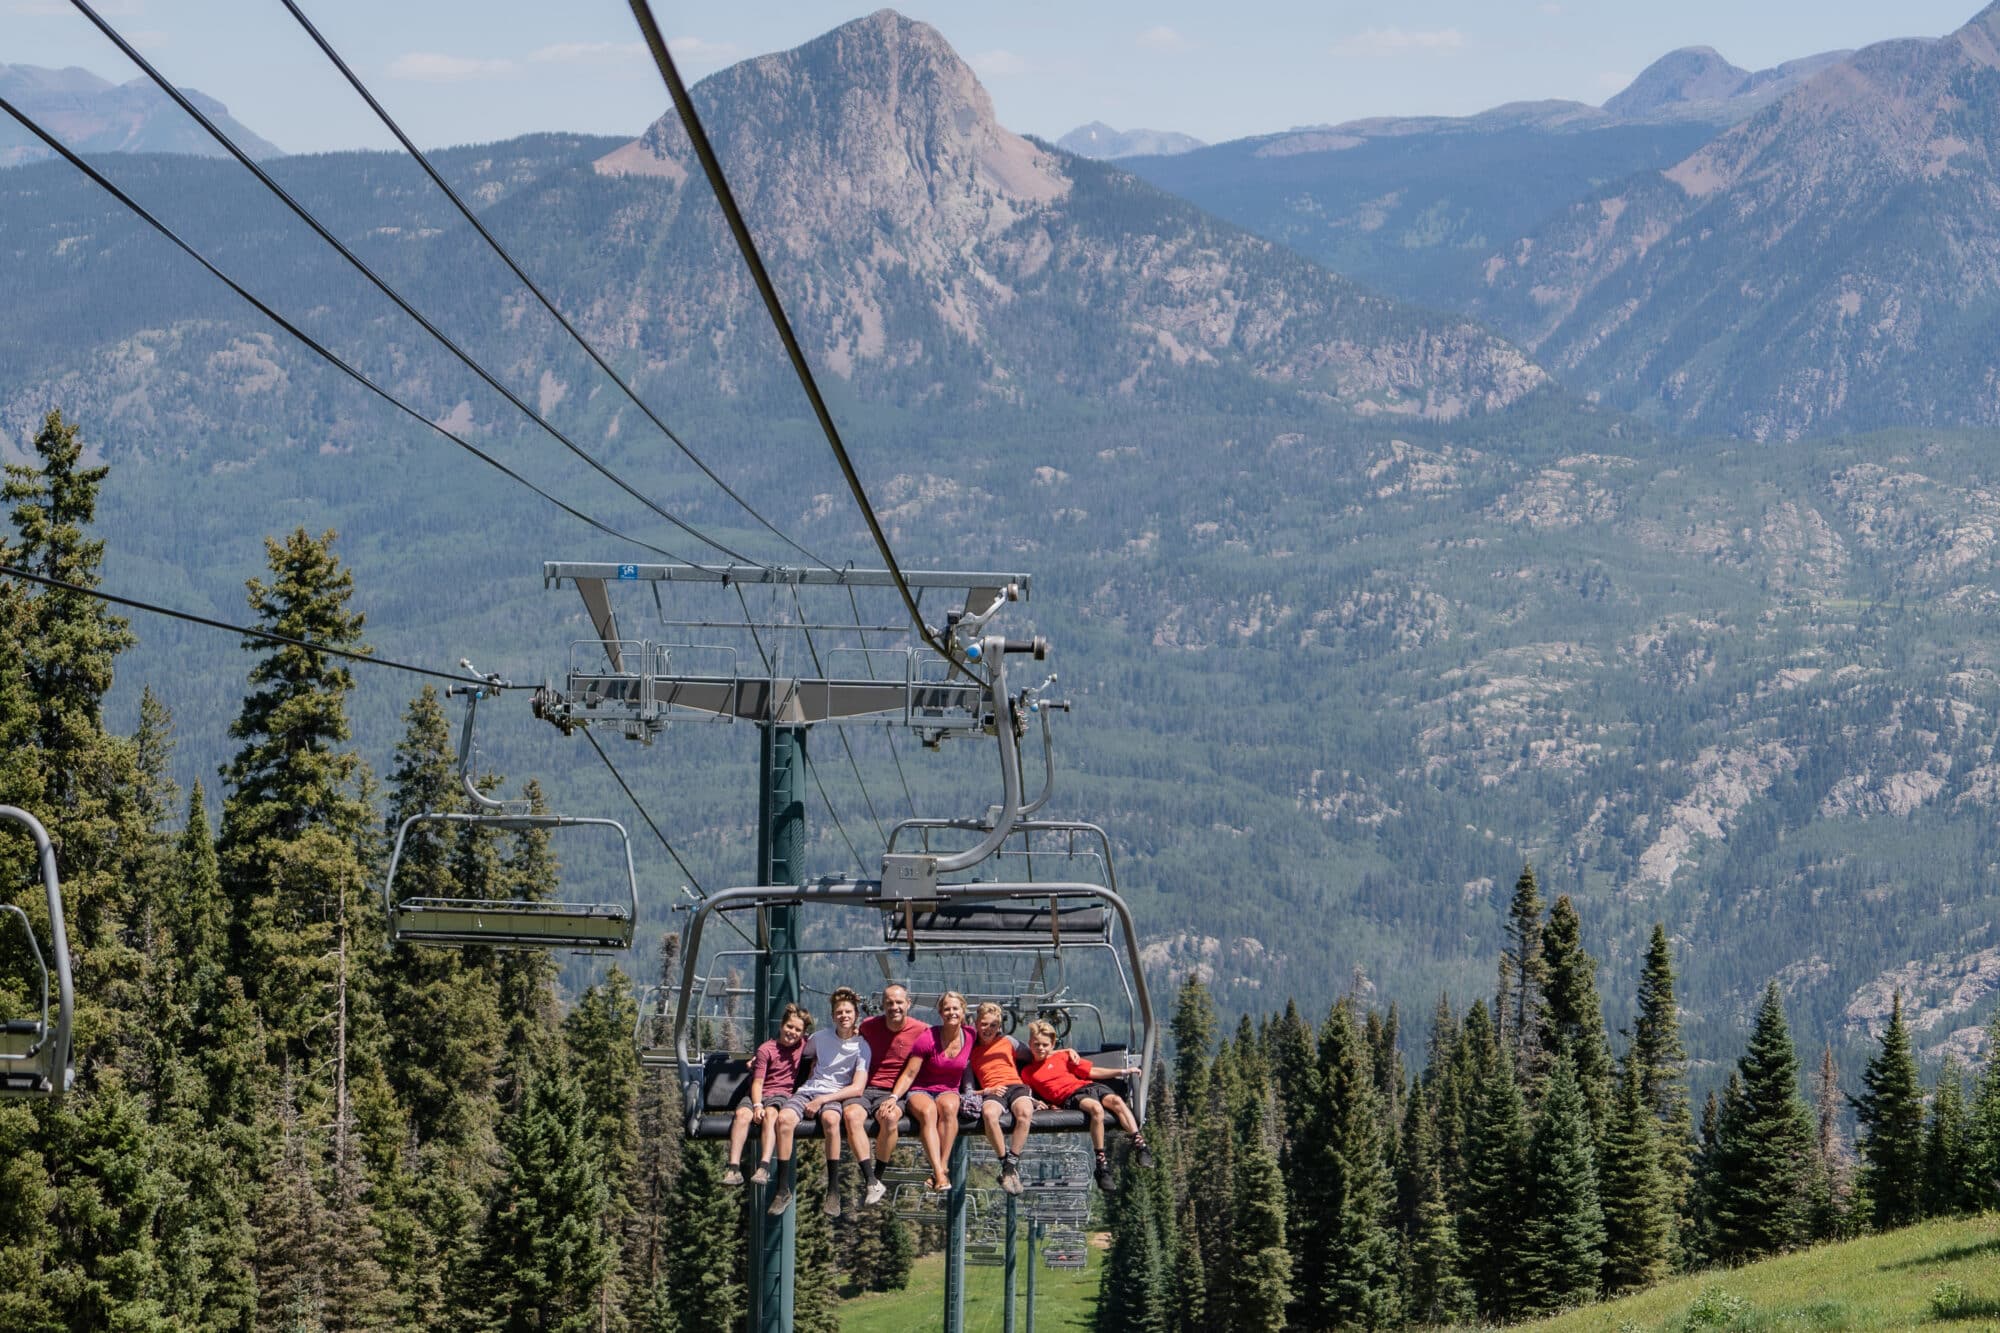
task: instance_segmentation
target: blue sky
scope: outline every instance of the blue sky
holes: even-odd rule
[[[1557,97],[1600,103],[1658,55],[1681,45],[1710,45],[1746,69],[1899,36],[1941,36],[1973,14],[1974,0],[1680,0],[1662,5],[1613,0],[1246,0],[1226,3],[1013,0],[1007,4],[911,2],[900,10],[934,25],[976,67],[1009,128],[1053,137],[1089,120],[1186,132],[1213,141],[1308,124],[1387,114],[1464,114],[1510,100]],[[612,0],[301,0],[301,4],[418,140],[427,146],[498,139],[541,128],[636,134],[665,106],[665,96],[638,42],[628,8]],[[177,82],[221,98],[244,123],[291,152],[390,144],[274,0],[102,0],[101,9]],[[674,5],[655,0],[655,11],[691,78],[748,55],[793,46],[865,10],[789,0]],[[0,58],[12,63],[80,66],[120,82],[136,73],[64,0],[0,0]]]

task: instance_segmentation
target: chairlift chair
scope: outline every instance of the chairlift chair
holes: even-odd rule
[[[46,895],[50,939],[55,965],[55,1008],[52,1016],[49,968],[26,911],[14,904],[0,904],[0,921],[17,922],[26,940],[40,995],[39,1011],[27,1017],[0,1015],[0,1098],[42,1097],[68,1091],[74,1079],[71,1056],[74,1002],[67,936],[55,852],[45,828],[35,817],[15,807],[0,805],[0,821],[22,825],[36,843],[39,873]]]
[[[983,821],[943,821],[937,825],[979,833],[975,846],[957,851],[887,852],[879,880],[826,879],[794,885],[736,887],[710,895],[690,915],[680,952],[683,969],[675,1031],[691,1138],[724,1138],[731,1122],[727,1100],[741,1094],[743,1060],[695,1053],[692,1040],[693,1009],[703,931],[712,916],[730,912],[754,913],[785,904],[857,909],[887,920],[885,942],[913,956],[924,950],[1025,952],[1090,948],[1104,951],[1121,985],[1132,1018],[1127,1042],[1110,1050],[1141,1052],[1142,1066],[1126,1095],[1142,1121],[1157,1036],[1131,914],[1108,872],[1109,839],[1095,825],[1024,820],[1016,729],[1035,702],[1026,690],[1018,701],[1007,692],[1006,655],[1039,650],[1031,645],[990,635],[967,657],[988,664],[988,692],[1002,775],[1003,803]],[[1106,874],[1092,881],[958,879],[999,852],[1020,826],[1089,833],[1103,844]],[[1075,1132],[1088,1127],[1082,1112],[1056,1110],[1036,1114],[1034,1132]],[[852,953],[855,949],[799,949],[795,953]],[[1031,806],[1046,799],[1047,784]]]
[[[447,695],[464,694],[468,701],[457,758],[462,787],[476,809],[470,812],[420,812],[404,820],[398,830],[384,891],[391,940],[396,943],[536,949],[621,950],[630,947],[637,922],[637,884],[629,836],[621,822],[607,818],[534,813],[530,801],[492,799],[480,790],[472,772],[476,710],[481,698],[509,687],[495,676],[474,684],[448,687]],[[421,895],[398,897],[396,877],[412,831],[423,826],[455,825],[502,832],[593,827],[611,830],[619,840],[625,873],[623,897],[602,901],[510,900],[464,899]]]

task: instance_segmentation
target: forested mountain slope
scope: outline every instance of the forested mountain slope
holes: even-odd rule
[[[989,123],[919,27],[880,17],[705,83],[717,138],[903,560],[917,567],[1023,566],[1038,575],[1023,627],[1052,635],[1079,711],[1063,723],[1061,806],[1115,830],[1156,964],[1211,969],[1225,1005],[1251,1007],[1261,992],[1324,1000],[1355,973],[1409,1007],[1489,988],[1497,891],[1531,857],[1552,891],[1577,894],[1610,997],[1625,997],[1644,933],[1662,919],[1683,951],[1690,1042],[1699,1056],[1733,1052],[1761,982],[1782,975],[1803,1037],[1863,1030],[1898,977],[1932,1047],[1981,1021],[1992,1005],[1994,742],[2000,727],[1992,439],[1982,435],[1877,436],[1792,455],[1676,441],[1541,390],[1539,371],[1506,343],[1373,297],[1110,170],[1032,146]],[[236,619],[266,531],[338,526],[370,640],[389,655],[445,665],[463,655],[524,680],[559,671],[581,609],[540,587],[540,559],[645,557],[575,526],[316,364],[54,164],[0,173],[0,233],[33,320],[11,323],[0,346],[9,444],[59,402],[109,463],[106,586]],[[667,124],[633,147],[556,135],[450,152],[441,164],[685,435],[772,519],[822,549],[870,563],[860,527]],[[552,417],[685,516],[763,556],[780,554],[558,341],[395,158],[344,154],[281,164],[289,183]],[[218,165],[155,157],[119,169],[190,236],[418,405],[589,510],[671,547],[684,541],[540,439]],[[623,762],[708,881],[745,873],[755,764],[738,729],[686,727]],[[123,688],[149,680],[176,711],[190,775],[222,758],[244,683],[227,637],[143,620]],[[537,773],[566,807],[618,813],[620,798],[576,745],[504,709],[486,741],[510,779]],[[985,808],[986,766],[954,754],[905,757],[926,814]],[[354,709],[365,754],[383,772],[410,683],[362,671]],[[648,929],[663,926],[678,879],[655,859],[646,872]],[[819,863],[846,869],[849,854],[815,809]],[[858,795],[830,761],[828,787],[850,812]],[[878,802],[895,778],[863,747]]]

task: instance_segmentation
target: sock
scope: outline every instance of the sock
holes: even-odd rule
[[[779,1160],[778,1171],[779,1182],[782,1187],[789,1190],[795,1185],[795,1175],[794,1158],[788,1157]]]
[[[861,1166],[865,1182],[870,1185],[877,1183],[877,1165],[876,1160],[873,1156],[861,1159]]]

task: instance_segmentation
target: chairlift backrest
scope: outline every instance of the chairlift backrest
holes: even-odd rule
[[[40,990],[39,1012],[33,1016],[0,1014],[0,1097],[50,1096],[70,1089],[74,1075],[71,1063],[74,999],[65,920],[53,843],[37,818],[15,807],[0,805],[0,823],[12,822],[26,828],[36,845],[39,874],[46,894],[50,941],[55,973],[55,1008],[51,1014],[49,965],[25,911],[8,903],[4,918],[18,923],[25,934]]]

